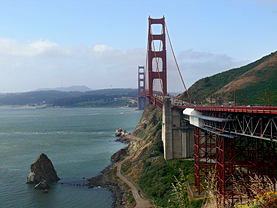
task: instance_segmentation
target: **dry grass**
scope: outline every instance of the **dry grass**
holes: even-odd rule
[[[217,203],[216,192],[217,188],[216,173],[216,169],[214,169],[208,173],[208,179],[205,180],[205,185],[204,187],[206,194],[207,199],[202,206],[202,208],[215,208],[217,207]]]
[[[242,89],[246,87],[251,84],[259,82],[260,80],[255,73],[257,71],[261,71],[268,67],[271,67],[276,66],[277,60],[277,52],[275,55],[269,58],[270,59],[263,63],[246,72],[233,81],[229,83],[216,92],[217,93],[223,93],[231,91],[233,91],[236,89]]]
[[[254,177],[250,177],[250,181],[247,183],[242,180],[237,181],[234,176],[233,179],[235,183],[235,188],[237,192],[241,197],[241,204],[239,205],[240,204],[235,205],[235,207],[240,208],[277,208],[277,192],[273,192],[275,191],[275,186],[271,179],[267,176],[259,176],[259,178],[256,174]],[[255,199],[250,199],[250,203],[248,198],[255,196]],[[244,202],[248,201],[248,203]]]
[[[183,170],[180,169],[180,177],[179,181],[174,175],[175,183],[174,185],[172,182],[173,194],[171,194],[175,196],[175,204],[179,206],[180,207],[187,207],[187,208],[191,207],[191,205],[187,195],[188,192],[187,183],[186,177],[184,175]]]

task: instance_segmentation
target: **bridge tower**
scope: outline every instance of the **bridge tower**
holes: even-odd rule
[[[146,99],[143,95],[145,92],[145,71],[144,66],[138,66],[138,109],[140,110],[144,110],[146,106]]]
[[[165,19],[164,17],[160,19],[153,19],[149,17],[149,21],[148,40],[148,51],[147,55],[148,59],[148,78],[149,96],[152,97],[153,95],[153,81],[156,79],[160,79],[162,82],[162,86],[163,96],[167,95],[167,70],[166,65],[167,67],[166,58],[166,43],[165,34],[166,36],[165,29]],[[154,24],[159,24],[163,27],[162,28],[161,34],[153,34],[152,31],[152,25]],[[162,68],[160,69],[153,69],[153,62],[158,64],[158,57],[162,62]],[[160,39],[162,46],[163,47],[159,50],[158,51],[155,47],[154,41],[159,41]],[[149,103],[151,103],[150,98],[149,99]]]

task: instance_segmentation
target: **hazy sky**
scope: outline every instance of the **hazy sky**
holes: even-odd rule
[[[158,0],[75,0],[0,0],[0,92],[16,92],[29,91],[41,88],[80,85],[84,85],[93,89],[123,87],[125,88],[137,88],[137,65],[145,65],[148,22],[149,15],[153,18],[161,18],[164,14],[177,59],[187,87],[191,86],[198,79],[239,66],[245,65],[277,50],[277,0],[172,0],[168,1]],[[171,59],[167,62],[171,66]]]

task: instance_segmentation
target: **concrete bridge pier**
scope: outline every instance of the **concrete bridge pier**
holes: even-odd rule
[[[188,121],[184,120],[182,111],[171,108],[171,102],[170,98],[165,98],[163,102],[163,106],[162,127],[162,138],[164,149],[164,156],[166,160],[177,158],[184,158],[193,157],[194,151],[194,128],[190,125]]]

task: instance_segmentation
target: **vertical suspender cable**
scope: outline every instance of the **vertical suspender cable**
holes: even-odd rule
[[[190,104],[190,97],[188,91],[186,87],[183,79],[178,65],[177,60],[174,53],[172,45],[170,39],[169,34],[166,23],[165,22],[165,26],[168,38],[170,44],[174,59],[175,59],[175,62],[179,73],[183,84],[187,94],[189,101]]]

